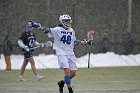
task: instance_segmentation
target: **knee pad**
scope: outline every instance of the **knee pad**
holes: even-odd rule
[[[64,79],[66,84],[71,84],[71,81],[70,76],[65,76]]]

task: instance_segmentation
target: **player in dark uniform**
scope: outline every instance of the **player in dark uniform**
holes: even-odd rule
[[[24,61],[21,68],[19,78],[18,77],[19,81],[25,81],[25,79],[23,77],[24,72],[26,67],[29,61],[31,65],[31,68],[37,80],[41,80],[44,76],[41,76],[38,74],[37,73],[34,60],[33,58],[33,54],[34,50],[33,48],[36,46],[39,46],[43,48],[44,46],[44,44],[39,43],[36,41],[36,37],[34,33],[32,32],[32,28],[37,28],[41,26],[40,24],[32,21],[30,21],[27,23],[26,30],[26,31],[22,33],[18,41],[18,45],[22,48],[22,51],[24,55]]]

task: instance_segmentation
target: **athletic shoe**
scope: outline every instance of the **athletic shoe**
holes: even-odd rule
[[[69,92],[69,93],[73,93],[73,89],[70,87],[68,88]]]
[[[18,81],[27,81],[22,77],[24,76],[19,76],[18,79]]]
[[[37,75],[36,78],[38,81],[44,78],[44,76]]]
[[[63,93],[63,89],[65,82],[62,80],[58,82],[59,90],[60,93]]]

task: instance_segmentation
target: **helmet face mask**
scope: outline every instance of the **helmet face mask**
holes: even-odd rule
[[[32,31],[33,30],[32,23],[33,25],[33,21],[31,20],[27,22],[26,27],[26,31]]]
[[[69,20],[63,20],[63,24],[68,27],[72,26],[71,25],[71,21]]]
[[[66,28],[67,28],[67,29],[71,27],[72,20],[70,16],[67,14],[63,14],[65,15],[60,15],[59,20],[62,25]]]
[[[26,27],[28,28],[32,28],[33,21],[28,21]]]

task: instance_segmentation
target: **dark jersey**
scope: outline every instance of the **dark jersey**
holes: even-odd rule
[[[23,41],[24,45],[28,46],[29,48],[33,48],[34,46],[35,40],[36,42],[36,37],[34,33],[31,31],[27,31],[29,32],[23,32],[20,37],[21,40]],[[34,50],[31,50],[32,53]],[[23,50],[24,52],[24,49]]]

